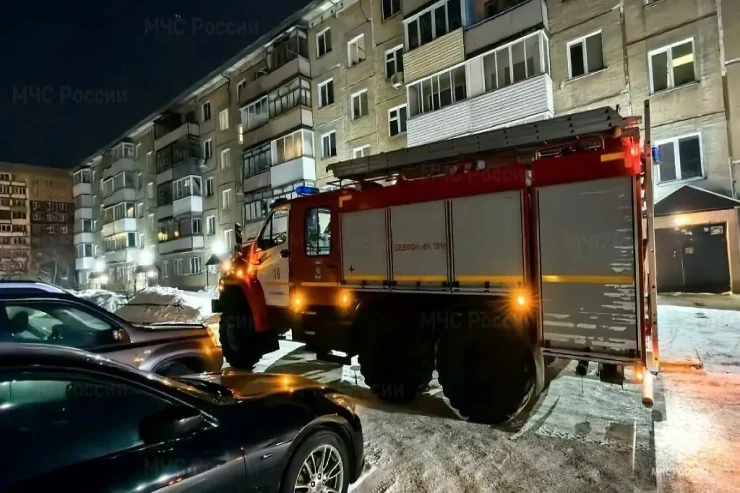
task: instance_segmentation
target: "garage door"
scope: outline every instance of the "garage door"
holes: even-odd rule
[[[656,229],[656,256],[658,271],[657,279],[659,292],[705,292],[718,293],[730,291],[730,279],[726,232],[726,224],[697,225],[673,229]]]

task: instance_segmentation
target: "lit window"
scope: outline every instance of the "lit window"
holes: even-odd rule
[[[696,81],[694,51],[694,46],[693,39],[691,39],[656,50],[649,53],[651,93],[653,93],[691,83]]]
[[[360,63],[366,59],[365,41],[364,34],[361,34],[348,42],[348,52],[349,66],[351,67]]]

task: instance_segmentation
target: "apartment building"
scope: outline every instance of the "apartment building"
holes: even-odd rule
[[[43,167],[11,163],[0,163],[0,278],[37,278],[64,286],[73,286],[75,271],[72,233],[74,206],[72,199],[72,180],[67,171]]]
[[[734,164],[734,154],[730,145],[733,127],[738,126],[730,82],[735,71],[730,57],[740,57],[740,38],[735,39],[740,13],[738,2],[709,0],[624,0],[619,2],[597,0],[588,2],[549,2],[552,72],[555,112],[561,114],[603,106],[618,106],[623,114],[644,116],[645,100],[650,104],[652,143],[660,152],[655,174],[656,234],[659,291],[740,291],[740,250]]]

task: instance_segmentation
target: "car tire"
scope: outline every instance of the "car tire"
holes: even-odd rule
[[[350,482],[352,467],[346,444],[336,433],[328,430],[322,430],[311,435],[297,448],[288,465],[280,486],[280,493],[306,492],[306,488],[297,488],[297,483],[304,484],[317,483],[329,477],[328,486],[341,493],[347,493]],[[311,470],[311,456],[322,460],[319,466],[325,466],[322,470],[323,472],[314,471],[313,478],[310,474]],[[341,472],[337,478],[337,467],[341,467]]]
[[[231,291],[225,291],[221,296],[220,300],[222,312],[219,325],[219,337],[224,357],[232,368],[251,370],[261,358],[262,354],[255,329],[254,319],[247,303],[241,296]]]

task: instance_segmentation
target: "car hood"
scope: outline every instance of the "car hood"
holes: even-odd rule
[[[311,390],[324,391],[327,387],[312,380],[299,376],[287,374],[256,374],[243,371],[229,369],[218,373],[213,373],[181,378],[181,380],[196,378],[218,384],[229,389],[236,399],[250,399],[278,393],[293,392],[299,390]]]
[[[135,343],[153,340],[181,338],[207,337],[208,333],[205,325],[192,323],[169,323],[165,324],[129,324],[133,330],[129,331],[131,342]]]

